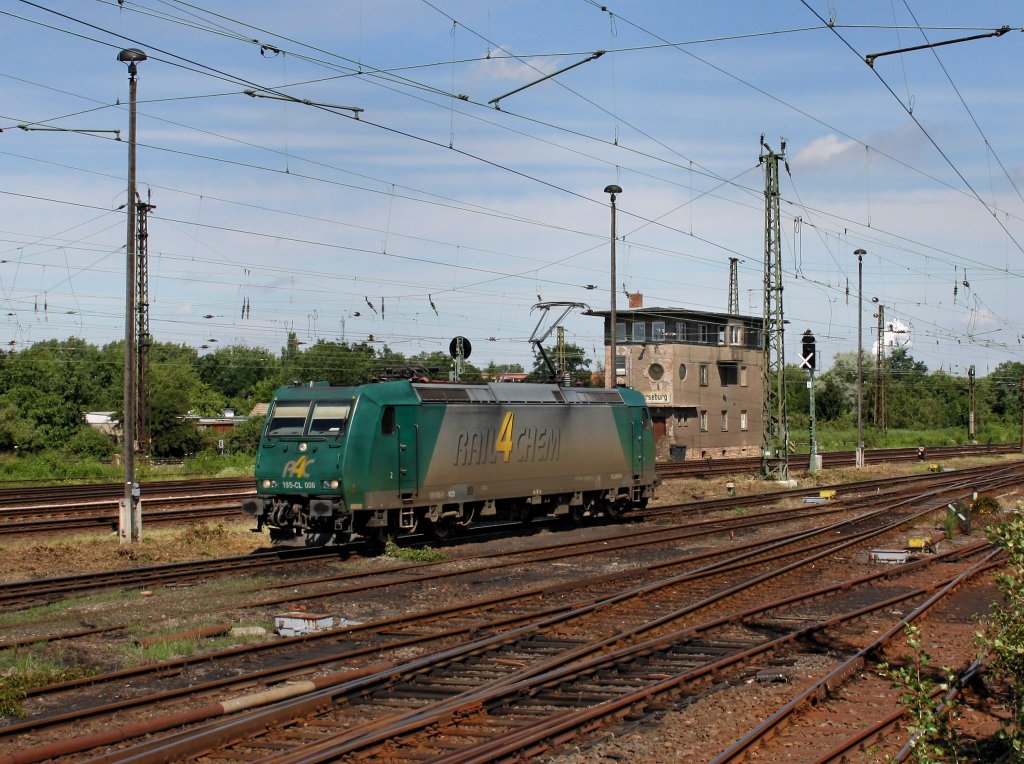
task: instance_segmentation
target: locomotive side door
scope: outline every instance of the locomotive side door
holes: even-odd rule
[[[633,474],[644,474],[648,457],[644,433],[652,428],[651,420],[648,408],[641,408],[638,416],[634,416],[632,420],[632,468]]]
[[[418,465],[418,453],[417,442],[418,428],[414,420],[414,411],[408,407],[398,407],[395,427],[397,451],[396,455],[397,475],[397,489],[400,501],[410,504],[417,494],[419,484]]]

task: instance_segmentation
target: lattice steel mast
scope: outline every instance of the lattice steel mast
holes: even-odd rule
[[[780,214],[779,161],[785,162],[785,141],[781,141],[779,154],[772,151],[761,135],[762,152],[758,161],[765,167],[765,232],[763,302],[764,332],[762,373],[763,377],[762,449],[761,473],[764,478],[779,480],[788,479],[788,425],[785,380],[784,353],[784,328]]]
[[[734,316],[739,316],[739,298],[738,275],[738,266],[739,258],[731,257],[729,259],[730,267],[729,278],[728,314]]]
[[[136,453],[147,454],[151,444],[151,428],[148,389],[148,373],[149,350],[152,344],[149,321],[148,272],[148,212],[155,209],[154,205],[140,201],[136,202],[137,210],[136,253],[136,338],[137,346],[135,375],[136,379],[136,403],[135,407],[136,425]]]
[[[877,334],[875,380],[874,422],[876,427],[883,432],[887,430],[885,363],[885,306],[879,303],[877,315]]]

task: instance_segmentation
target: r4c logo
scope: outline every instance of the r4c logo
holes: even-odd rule
[[[504,462],[509,463],[513,446],[513,440],[512,436],[514,424],[514,414],[510,411],[505,414],[504,418],[495,443],[495,450],[499,453],[504,453]]]

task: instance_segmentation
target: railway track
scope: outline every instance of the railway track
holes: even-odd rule
[[[0,536],[72,531],[117,529],[119,506],[124,490],[122,484],[107,484],[32,486],[0,489]],[[251,478],[216,478],[211,479],[146,482],[141,486],[144,522],[156,524],[178,524],[222,517],[238,517],[241,501],[256,492]],[[658,463],[657,472],[662,478],[699,477],[724,474],[755,474],[760,468],[760,458],[711,459]],[[989,446],[932,447],[928,452],[929,461],[981,455],[1019,453],[1020,449],[1015,443]],[[913,448],[867,450],[865,459],[868,464],[917,460],[917,450]],[[854,452],[828,452],[823,455],[823,464],[827,469],[854,465]],[[794,471],[806,469],[806,457],[794,455],[789,464]]]
[[[380,657],[381,645],[356,648],[354,641],[377,629],[401,649],[426,641],[440,645],[434,652],[378,670],[364,665],[362,674],[336,673],[292,701],[283,700],[262,710],[235,716],[204,731],[183,732],[106,755],[105,760],[188,760],[191,751],[215,749],[217,758],[229,760],[276,753],[281,761],[316,761],[343,755],[366,759],[381,755],[448,761],[488,761],[510,756],[531,756],[610,719],[647,714],[676,697],[704,692],[708,676],[728,677],[752,671],[768,652],[801,654],[800,644],[852,624],[919,602],[954,579],[934,572],[962,573],[985,548],[979,543],[939,558],[864,577],[848,577],[824,589],[814,566],[846,549],[856,548],[892,532],[891,526],[943,506],[950,496],[983,486],[977,477],[941,490],[919,490],[900,505],[861,510],[853,525],[818,527],[814,538],[803,532],[769,545],[761,541],[739,549],[727,543],[718,555],[645,565],[643,583],[622,588],[626,573],[570,582],[562,591],[575,594],[575,602],[553,603],[560,593],[549,585],[538,587],[539,602],[520,592],[507,593],[500,601],[453,605],[446,625],[439,610],[383,624],[349,628],[336,635],[347,648],[328,654],[305,639],[307,649],[321,654],[315,666],[350,665],[359,655]],[[842,591],[846,609],[817,612],[815,625],[809,627],[806,612],[796,619],[802,625],[779,637],[779,622],[791,619],[794,607],[818,608],[814,603],[833,602]],[[165,722],[172,729],[173,714],[146,712],[148,734]],[[1004,468],[991,487],[1021,479],[1019,468]],[[786,595],[769,598],[763,589],[780,580]],[[328,595],[350,600],[352,587]],[[895,580],[901,580],[899,596],[892,595]],[[163,666],[169,676],[181,670]]]
[[[119,518],[119,501],[123,498],[124,486],[109,484],[96,485],[38,486],[23,488],[7,488],[0,490],[0,535],[16,535],[43,532],[117,529]],[[175,524],[212,518],[238,516],[241,500],[255,492],[252,479],[222,478],[144,483],[142,487],[144,520],[148,523]]]
[[[168,563],[95,573],[74,574],[56,577],[0,583],[0,605],[9,607],[33,605],[66,597],[115,588],[123,590],[207,579],[219,576],[248,574],[277,567],[304,563],[317,558],[329,558],[345,554],[375,553],[368,545],[357,542],[345,547],[310,548],[279,548],[251,554],[176,563]],[[892,492],[906,492],[912,486],[920,484],[935,486],[947,483],[957,484],[974,479],[984,480],[991,471],[1002,467],[977,467],[952,473],[915,475],[831,486],[783,490],[764,495],[707,500],[647,508],[634,519],[669,517],[701,517],[706,514],[748,505],[753,501],[766,505],[789,499],[818,494],[821,489],[843,490],[844,499],[838,506],[851,506],[858,495],[867,495],[870,501],[877,501]],[[494,526],[469,529],[460,541],[479,541],[522,532],[521,525]],[[715,521],[709,525],[715,532],[757,523],[759,519],[732,518]],[[820,505],[795,511],[785,510],[778,515],[824,516],[835,510]],[[772,523],[782,519],[773,512],[763,512],[758,515]],[[420,536],[404,540],[407,545],[426,541]],[[414,570],[431,564],[405,566]],[[514,551],[498,557],[515,556]],[[644,536],[651,532],[643,531],[636,535]],[[560,551],[563,545],[551,548]]]
[[[760,456],[740,458],[718,458],[694,459],[681,462],[666,462],[658,464],[657,473],[663,477],[696,477],[727,474],[754,474],[759,471],[761,464]],[[928,463],[957,458],[1003,454],[1021,454],[1020,444],[999,444],[938,447],[931,447],[926,450],[926,459]],[[914,448],[894,448],[890,449],[869,449],[865,451],[865,464],[881,464],[891,462],[911,462],[919,460],[918,450]],[[855,466],[855,451],[837,451],[821,453],[823,468],[831,469]],[[789,466],[791,471],[803,472],[808,469],[808,454],[790,455]]]

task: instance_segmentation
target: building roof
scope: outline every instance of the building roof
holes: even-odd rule
[[[629,316],[674,319],[693,319],[722,322],[735,321],[743,321],[763,324],[763,317],[693,310],[684,308],[654,307],[634,309],[624,308],[616,310],[617,317]],[[604,318],[610,316],[610,309],[608,310],[591,310],[586,315],[598,316]]]

